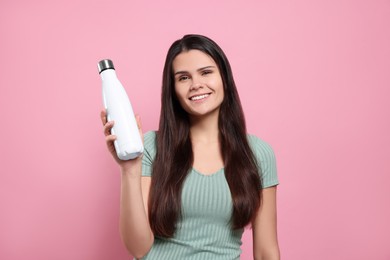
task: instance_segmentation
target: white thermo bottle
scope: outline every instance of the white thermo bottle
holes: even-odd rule
[[[107,120],[115,122],[110,134],[116,135],[117,138],[114,142],[117,155],[119,159],[124,160],[134,159],[142,154],[144,148],[131,104],[126,92],[116,75],[115,69],[111,60],[106,59],[100,61],[98,64],[98,70],[102,80],[102,85],[103,103],[107,113]]]

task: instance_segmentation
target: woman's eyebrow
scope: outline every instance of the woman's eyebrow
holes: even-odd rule
[[[198,69],[197,71],[199,71],[210,68],[215,68],[215,66],[210,66],[212,65],[204,67]]]
[[[209,68],[215,68],[215,66],[209,65],[211,66],[207,66],[197,69],[198,72]],[[174,73],[174,75],[181,74],[185,74],[189,72],[187,71],[178,71]]]

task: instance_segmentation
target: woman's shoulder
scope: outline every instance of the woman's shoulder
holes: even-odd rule
[[[142,176],[146,176],[150,177],[152,175],[152,171],[153,163],[155,159],[156,155],[156,131],[149,131],[145,133],[144,133],[143,137],[144,141],[144,151],[142,161],[143,166],[142,169]]]
[[[146,131],[148,132],[144,133],[143,138],[144,143],[144,147],[148,149],[155,149],[156,139],[156,131]]]
[[[247,134],[247,137],[249,144],[254,151],[255,153],[256,151],[268,153],[273,153],[273,149],[270,144],[265,141],[257,136],[253,134]]]
[[[156,136],[156,131],[153,130],[145,132],[143,136],[144,136],[144,140],[154,140]]]
[[[274,186],[279,184],[277,173],[276,162],[274,151],[270,144],[253,134],[248,134],[247,136],[249,144],[252,150],[258,164],[260,168],[261,175],[263,188]]]

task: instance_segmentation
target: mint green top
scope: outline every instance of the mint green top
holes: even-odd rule
[[[156,236],[152,248],[143,259],[151,260],[172,259],[201,260],[218,260],[239,259],[241,252],[240,248],[243,229],[236,230],[232,230],[229,223],[232,212],[232,199],[228,184],[225,177],[223,168],[210,175],[205,175],[192,168],[183,185],[182,196],[182,218],[178,221],[176,233],[173,238],[167,239]],[[249,143],[259,164],[261,166],[263,189],[279,184],[277,176],[275,157],[272,148],[266,143],[255,136],[248,135]],[[144,135],[144,153],[142,167],[142,176],[152,176],[152,166],[156,153],[155,141],[156,132],[149,132]]]

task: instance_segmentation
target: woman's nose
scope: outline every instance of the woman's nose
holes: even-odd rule
[[[192,83],[190,88],[191,90],[195,90],[202,87],[203,86],[201,82],[197,79],[195,78],[193,78]]]

